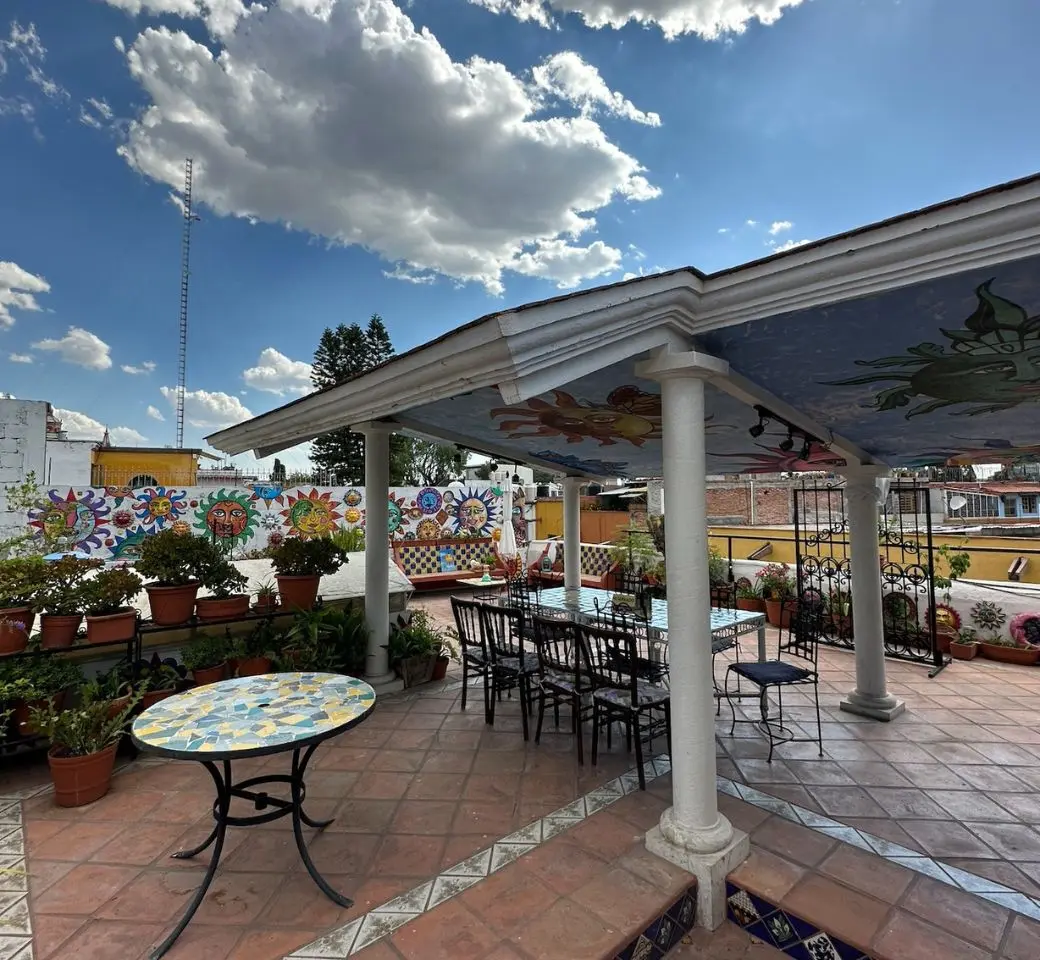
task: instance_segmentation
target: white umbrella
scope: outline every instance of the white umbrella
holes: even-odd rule
[[[509,565],[518,555],[518,549],[513,524],[513,498],[511,478],[507,475],[502,482],[502,501],[503,517],[500,542],[499,543],[499,554],[506,566],[507,571],[511,569]]]

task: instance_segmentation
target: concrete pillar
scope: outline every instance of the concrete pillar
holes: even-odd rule
[[[563,494],[564,536],[564,584],[566,597],[568,604],[577,607],[581,583],[580,550],[580,490],[582,482],[580,478],[566,477],[562,480]]]
[[[728,373],[728,364],[698,353],[663,353],[637,366],[637,375],[659,380],[662,386],[663,472],[666,506],[666,568],[669,614],[669,646],[672,740],[672,805],[647,836],[647,848],[698,877],[698,924],[714,929],[725,920],[725,877],[750,852],[747,835],[735,830],[718,809],[716,782],[715,722],[710,623],[710,595],[707,546],[704,378]]]
[[[389,426],[379,423],[370,423],[358,428],[365,438],[365,490],[366,512],[365,563],[365,610],[369,636],[366,663],[366,679],[372,684],[382,684],[394,679],[388,664],[388,652],[385,648],[389,637],[389,573],[390,553],[388,527],[389,460],[389,440],[391,432]]]
[[[846,478],[845,500],[849,526],[852,606],[856,676],[856,687],[840,704],[840,710],[885,721],[890,720],[904,711],[905,705],[887,692],[883,631],[882,589],[879,568],[880,550],[878,540],[879,507],[877,481],[888,469],[880,467],[863,466],[842,470]]]

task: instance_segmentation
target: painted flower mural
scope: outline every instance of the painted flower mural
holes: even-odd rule
[[[258,521],[258,514],[252,501],[244,491],[222,489],[201,500],[195,514],[195,529],[207,533],[231,546],[242,545],[252,538]]]
[[[338,527],[338,521],[342,519],[342,514],[338,512],[340,502],[332,498],[332,490],[326,490],[320,493],[315,487],[309,494],[303,493],[302,489],[297,491],[299,496],[288,495],[288,507],[280,512],[289,535],[296,536],[307,539],[325,536]]]
[[[64,497],[56,490],[48,491],[45,498],[28,511],[28,524],[37,531],[37,535],[58,549],[67,550],[76,549],[87,552],[103,546],[103,541],[111,535],[106,525],[110,510],[104,499],[91,488],[78,493],[71,488]]]

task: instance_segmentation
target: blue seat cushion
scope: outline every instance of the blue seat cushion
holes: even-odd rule
[[[806,680],[814,675],[813,671],[782,661],[750,661],[730,665],[728,669],[756,684],[763,686],[793,683]]]
[[[496,659],[496,666],[504,670],[515,673],[519,673],[536,674],[539,669],[539,663],[537,655],[533,653],[524,652],[522,658],[523,663],[521,667],[521,658],[517,656],[505,656],[499,655]]]
[[[639,707],[662,703],[669,700],[670,694],[669,689],[653,685],[643,680],[637,680],[636,687],[636,693]],[[631,690],[609,687],[595,690],[593,694],[594,698],[617,706],[633,709],[632,696]]]

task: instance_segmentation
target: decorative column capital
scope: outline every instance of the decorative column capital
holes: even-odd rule
[[[635,371],[637,376],[659,381],[674,379],[696,378],[707,379],[728,376],[730,371],[729,362],[698,351],[674,352],[659,351],[648,359],[635,364]]]
[[[390,434],[395,431],[396,425],[382,421],[367,421],[350,427],[351,431],[365,435],[374,434]]]

